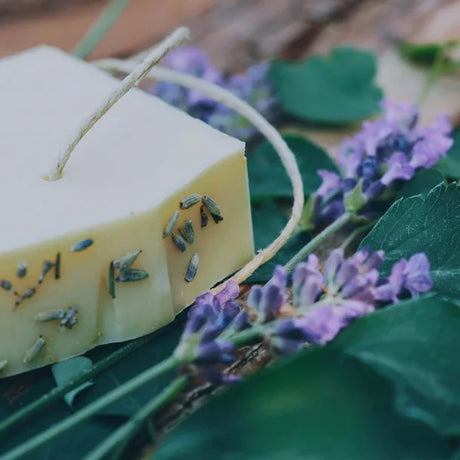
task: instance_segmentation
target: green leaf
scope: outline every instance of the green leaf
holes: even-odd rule
[[[458,297],[460,293],[460,188],[455,183],[447,187],[440,185],[431,190],[426,197],[416,196],[402,199],[393,204],[362,242],[360,246],[384,250],[386,255],[383,271],[387,274],[394,263],[402,258],[407,258],[416,253],[425,252],[430,262],[430,270],[434,285],[433,291],[446,296]]]
[[[452,136],[454,143],[450,150],[447,152],[447,156],[441,159],[435,168],[440,171],[447,177],[455,179],[460,179],[460,130],[455,130]]]
[[[402,55],[409,60],[415,63],[423,64],[428,65],[432,65],[434,62],[438,53],[442,51],[442,45],[435,43],[427,43],[417,44],[408,42],[404,42],[399,46],[399,50]]]
[[[135,376],[144,370],[170,356],[178,343],[183,327],[183,316],[172,324],[157,332],[157,340],[153,340],[113,366],[96,378],[93,386],[80,396],[75,405],[77,409],[94,401],[99,397],[116,388],[122,383]],[[100,414],[121,417],[130,417],[146,404],[153,395],[159,393],[174,377],[174,371],[164,374],[147,386],[143,387],[104,409]],[[110,346],[93,352],[99,355],[99,359],[112,351]]]
[[[460,351],[460,309],[454,304],[435,298],[419,298],[394,305],[362,318],[344,331],[331,346],[359,359],[391,380],[397,390],[397,405],[402,414],[418,419],[431,425],[443,434],[460,435],[460,366],[456,365]]]
[[[89,419],[61,437],[57,438],[34,454],[33,460],[62,459],[64,454],[66,460],[80,460],[93,448],[109,435],[123,422],[134,413],[170,382],[173,377],[170,373],[133,393],[128,397],[110,406],[98,416]],[[177,343],[183,328],[185,315],[180,315],[173,323],[154,333],[152,340],[96,377],[93,386],[82,392],[74,402],[75,409],[79,409],[103,394],[155,364],[171,354]],[[0,380],[0,418],[4,418],[38,398],[55,387],[54,379],[49,367],[7,379]],[[0,442],[0,457],[7,451],[52,425],[60,422],[72,412],[62,399],[8,433]],[[98,347],[86,354],[94,363],[118,348],[119,344]]]
[[[256,203],[252,205],[252,214],[254,238],[256,251],[267,246],[278,236],[288,220],[287,213],[282,207],[275,202],[267,201]],[[277,264],[284,264],[302,247],[311,239],[311,235],[307,232],[301,232],[295,236],[291,237],[283,248],[278,252],[274,258],[260,267],[246,282],[249,283],[258,283],[267,281],[271,278],[274,269]]]
[[[267,142],[263,142],[256,147],[247,157],[249,179],[251,198],[253,202],[268,198],[291,197],[293,193],[291,183],[279,158],[272,146]],[[287,135],[282,137],[295,154],[303,182],[305,195],[313,193],[319,187],[321,180],[317,173],[317,169],[326,169],[332,171],[337,171],[337,167],[334,162],[323,149],[312,143],[304,137],[296,135]]]
[[[83,372],[91,369],[93,364],[90,359],[82,356],[71,358],[56,364],[52,366],[52,373],[58,386],[63,386]],[[75,398],[80,392],[95,384],[91,381],[87,381],[73,390],[65,394],[64,399],[71,408],[75,399]]]
[[[403,57],[414,63],[429,66],[433,65],[440,58],[447,70],[451,70],[451,58],[448,53],[460,45],[460,41],[449,41],[444,43],[424,43],[418,44],[416,43],[404,42],[399,46],[399,50]]]
[[[364,459],[368,460],[397,459],[448,459],[454,450],[449,443],[421,422],[403,417],[394,411],[392,387],[383,378],[353,357],[347,357],[328,349],[319,349],[301,354],[272,368],[225,392],[193,414],[168,437],[151,458],[155,460],[198,458],[204,460],[221,458],[236,459],[312,459],[325,460]]]
[[[417,172],[413,178],[405,183],[399,191],[396,198],[404,198],[421,194],[426,196],[431,189],[439,184],[444,181],[444,176],[436,169],[433,168],[429,169],[423,169]]]
[[[328,57],[313,56],[299,63],[293,63],[281,61],[273,62],[269,75],[280,103],[287,113],[309,121],[324,123],[350,123],[369,117],[379,111],[379,103],[383,96],[382,90],[376,85],[375,80],[377,68],[376,59],[371,52],[351,47],[334,48]]]

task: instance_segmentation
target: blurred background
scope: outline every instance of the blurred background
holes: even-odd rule
[[[123,14],[91,56],[97,58],[108,56],[126,56],[151,45],[180,24],[188,25],[192,31],[193,42],[203,47],[217,66],[234,71],[258,60],[273,56],[296,58],[313,51],[326,52],[333,44],[350,43],[382,51],[396,38],[419,42],[443,41],[460,38],[460,0],[225,0],[131,0]],[[71,51],[109,2],[105,0],[0,0],[0,56],[14,53],[42,42]]]
[[[378,54],[378,82],[389,99],[416,101],[426,78],[426,70],[409,67],[396,50],[396,45],[401,42],[422,43],[441,43],[460,39],[460,0],[185,0],[120,0],[125,9],[96,48],[88,56],[89,60],[107,57],[127,57],[154,44],[178,25],[188,25],[192,33],[192,43],[204,49],[215,66],[228,73],[238,73],[252,64],[268,58],[298,59],[313,53],[327,54],[333,47],[345,43],[367,48]],[[0,56],[9,55],[39,44],[53,45],[71,52],[111,1],[105,0],[0,0]],[[457,75],[444,75],[430,92],[422,111],[422,119],[431,119],[435,113],[448,112],[456,125],[460,103],[460,80]],[[460,53],[458,46],[454,53]]]

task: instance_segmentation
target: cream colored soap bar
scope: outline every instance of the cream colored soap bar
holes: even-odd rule
[[[0,376],[11,375],[82,353],[98,344],[126,340],[151,332],[169,322],[198,295],[246,263],[253,255],[252,234],[244,144],[138,90],[132,90],[102,118],[76,148],[61,180],[49,182],[40,178],[78,127],[118,85],[118,81],[105,73],[56,49],[40,47],[0,61],[0,192],[1,198],[0,281]],[[211,197],[219,207],[209,200],[203,205],[204,194]],[[164,230],[168,223],[173,229],[171,234]],[[186,202],[182,210],[179,203],[186,197]],[[176,225],[170,218],[178,213]]]

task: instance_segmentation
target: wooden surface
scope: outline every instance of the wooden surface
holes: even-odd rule
[[[302,56],[312,51],[322,52],[339,43],[352,43],[381,51],[396,38],[409,38],[421,41],[460,38],[460,0],[200,0],[131,0],[130,6],[91,57],[123,56],[153,44],[178,24],[188,24],[191,28],[194,42],[204,47],[218,66],[232,70],[242,68],[251,62],[276,55],[292,58]],[[0,55],[10,54],[44,42],[70,51],[107,4],[109,0],[0,0]]]
[[[0,0],[3,4],[3,11],[0,4],[0,56],[14,53],[41,44],[53,45],[68,51],[72,50],[108,3],[108,0],[62,0],[58,1],[38,0],[39,7],[21,8],[12,6],[16,0]],[[108,56],[125,56],[153,44],[179,24],[189,21],[208,10],[214,2],[210,0],[131,0],[130,4],[120,19],[105,37],[92,57],[96,58]],[[21,0],[23,4],[28,2]]]
[[[379,82],[390,99],[416,101],[426,80],[426,71],[410,66],[396,54],[395,45],[400,39],[421,42],[439,42],[455,39],[460,40],[460,0],[138,0],[131,0],[130,6],[90,57],[126,56],[154,44],[175,27],[184,23],[191,28],[192,42],[204,48],[215,65],[224,70],[234,72],[262,59],[276,57],[294,59],[313,53],[328,53],[332,47],[342,44],[351,44],[372,49],[379,54]],[[57,46],[71,51],[107,4],[109,0],[0,0],[0,56],[13,53],[41,43]],[[460,121],[460,79],[458,73],[440,79],[422,107],[422,120],[431,120],[438,112],[448,112],[456,122]],[[309,130],[308,134],[317,142],[332,151],[343,136],[349,132]]]

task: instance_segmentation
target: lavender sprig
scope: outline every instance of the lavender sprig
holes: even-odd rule
[[[272,87],[267,77],[268,69],[268,63],[260,63],[250,67],[242,74],[226,76],[212,64],[204,51],[197,47],[189,46],[174,50],[166,56],[162,62],[165,66],[203,79],[226,88],[248,103],[270,121],[275,120],[278,114],[278,108]],[[215,128],[246,141],[251,139],[258,132],[251,123],[225,106],[193,90],[168,82],[158,82],[152,89],[152,93],[169,103],[183,110],[209,124]]]
[[[59,423],[52,426],[5,454],[3,458],[14,459],[34,452],[40,447],[96,414],[104,408],[165,373],[181,367],[195,372],[202,378],[214,384],[237,382],[241,377],[223,372],[222,366],[235,359],[238,349],[255,341],[266,340],[276,354],[290,354],[304,348],[307,344],[322,345],[334,339],[340,331],[355,319],[397,300],[406,293],[414,296],[429,290],[432,284],[429,272],[429,263],[425,254],[415,254],[408,260],[403,259],[394,265],[389,277],[381,277],[377,271],[384,258],[383,251],[373,252],[362,250],[346,260],[341,249],[332,251],[322,269],[315,255],[310,255],[307,261],[296,266],[292,279],[293,303],[288,302],[288,277],[281,267],[277,267],[272,280],[263,287],[254,287],[250,294],[252,306],[242,310],[236,301],[239,291],[238,285],[230,281],[224,290],[215,296],[209,293],[200,296],[191,310],[183,335],[173,355],[124,383]],[[173,382],[153,404],[153,408],[162,407],[165,401],[169,401],[184,388],[179,385],[175,391],[171,390]],[[107,452],[118,442],[116,438],[96,448]],[[6,419],[3,424],[3,430],[9,429],[18,420]],[[132,422],[135,430],[138,424]]]
[[[446,115],[441,115],[430,125],[423,127],[417,127],[419,115],[415,105],[404,103],[393,103],[382,101],[383,115],[379,120],[364,122],[361,130],[352,138],[345,140],[338,154],[338,163],[341,170],[341,174],[323,170],[317,171],[323,182],[312,198],[312,220],[315,227],[320,228],[329,224],[348,211],[371,217],[375,211],[372,202],[393,196],[402,183],[411,179],[418,170],[432,167],[447,153],[453,142],[450,136],[451,126]]]
[[[388,304],[397,302],[403,296],[416,296],[431,289],[432,283],[429,271],[429,261],[424,253],[414,254],[409,260],[402,259],[394,264],[389,276],[381,276],[378,270],[386,257],[383,251],[360,250],[350,257],[345,259],[343,249],[336,249],[331,252],[322,268],[317,257],[311,253],[306,262],[296,264],[291,281],[282,266],[276,266],[272,279],[264,286],[253,286],[249,294],[246,309],[241,309],[237,302],[238,286],[230,281],[224,290],[215,297],[209,293],[199,297],[189,316],[185,330],[175,354],[184,365],[192,363],[197,374],[214,385],[238,381],[238,376],[225,374],[222,370],[223,365],[234,361],[238,350],[233,340],[241,330],[255,330],[261,332],[277,354],[291,354],[308,345],[323,345],[334,339],[340,331],[354,320]]]

